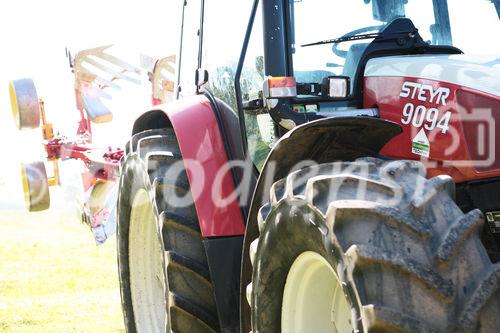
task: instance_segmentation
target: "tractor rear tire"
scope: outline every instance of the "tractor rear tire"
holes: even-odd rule
[[[119,276],[124,319],[127,332],[151,333],[162,332],[218,332],[218,320],[212,284],[198,221],[185,170],[173,130],[168,129],[146,131],[135,135],[127,145],[129,153],[122,163],[119,187],[117,216],[118,220],[117,237]],[[182,207],[174,205],[173,193],[186,199]],[[168,176],[175,167],[178,177]]]
[[[50,205],[50,197],[48,180],[45,165],[43,161],[38,161],[34,162],[21,164],[21,173],[24,196],[25,202],[27,207],[30,212],[40,211],[48,209]]]
[[[261,333],[274,332],[340,332],[498,332],[500,325],[500,264],[492,264],[479,238],[484,216],[479,210],[473,210],[464,215],[454,202],[454,184],[449,176],[440,176],[425,180],[422,166],[419,162],[403,161],[385,162],[377,159],[367,158],[348,163],[328,163],[301,169],[272,185],[269,203],[260,208],[258,222],[260,235],[251,243],[249,252],[253,268],[252,283],[247,286],[247,299],[251,305],[252,331]]]
[[[40,123],[40,105],[36,89],[32,79],[20,79],[11,81],[9,87],[9,91],[13,116],[18,129],[27,129],[38,128]]]

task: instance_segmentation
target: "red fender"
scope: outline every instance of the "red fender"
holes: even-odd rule
[[[174,130],[186,168],[188,177],[195,201],[194,201],[200,225],[201,232],[204,237],[213,237],[243,235],[245,230],[244,219],[238,202],[238,198],[234,196],[235,184],[231,173],[227,168],[228,161],[220,129],[213,109],[208,99],[203,94],[184,98],[167,104],[157,105],[157,111],[162,111],[168,118]],[[214,198],[212,194],[214,185],[217,180],[221,191],[216,191],[218,198]],[[230,198],[231,194],[236,198],[222,205],[220,199]],[[200,188],[200,173],[204,174],[204,182]],[[195,162],[196,168],[190,167],[190,160]],[[217,175],[220,170],[224,170],[217,179]]]

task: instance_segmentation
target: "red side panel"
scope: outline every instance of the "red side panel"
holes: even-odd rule
[[[457,182],[500,176],[500,159],[494,158],[500,151],[498,146],[500,132],[496,130],[500,125],[500,98],[479,91],[449,83],[425,79],[406,77],[387,77],[378,76],[365,78],[364,107],[379,107],[381,118],[399,123],[403,127],[403,132],[388,142],[380,153],[398,159],[420,159],[426,164],[429,177],[440,174],[449,174]]]
[[[234,197],[235,187],[231,172],[226,168],[228,161],[221,134],[214,112],[208,99],[202,95],[185,98],[163,105],[162,109],[168,117],[174,129],[182,155],[186,165],[188,179],[189,179],[202,234],[205,237],[213,237],[243,235],[245,229],[243,216],[237,199],[224,201],[229,198]]]

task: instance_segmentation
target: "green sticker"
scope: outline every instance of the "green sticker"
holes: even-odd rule
[[[412,153],[423,156],[428,157],[429,157],[430,145],[429,141],[423,128],[422,128],[414,138],[412,141]]]

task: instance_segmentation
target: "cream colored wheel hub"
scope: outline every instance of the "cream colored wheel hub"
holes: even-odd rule
[[[134,197],[131,210],[129,236],[129,258],[131,295],[136,329],[138,333],[148,333],[165,332],[167,323],[166,314],[166,282],[164,264],[164,253],[153,205],[146,190],[140,189]]]
[[[282,333],[303,333],[310,332],[321,333],[325,332],[352,333],[351,314],[351,307],[344,293],[342,285],[332,267],[325,258],[315,252],[307,251],[299,255],[292,265],[288,274],[284,290],[281,319]]]

